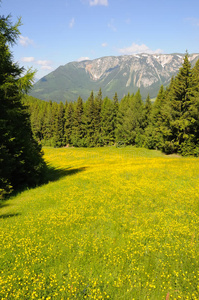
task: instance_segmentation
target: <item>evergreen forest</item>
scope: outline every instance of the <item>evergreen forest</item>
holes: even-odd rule
[[[175,78],[172,78],[169,86],[165,89],[161,86],[155,102],[152,102],[149,95],[144,103],[139,90],[134,94],[124,96],[119,102],[116,92],[112,100],[106,97],[103,100],[101,88],[96,96],[92,91],[85,104],[80,96],[76,102],[57,103],[52,101],[48,102],[39,100],[30,96],[25,96],[22,101],[27,107],[30,116],[32,132],[35,140],[45,146],[62,147],[68,146],[79,147],[97,147],[115,145],[119,147],[127,145],[133,145],[150,149],[157,149],[162,151],[167,154],[177,153],[183,155],[199,156],[199,60],[192,69],[187,53],[184,58],[183,64]]]

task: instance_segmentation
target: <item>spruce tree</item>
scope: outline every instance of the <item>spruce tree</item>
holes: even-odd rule
[[[170,152],[178,152],[184,155],[189,154],[192,149],[190,148],[194,148],[193,138],[194,138],[192,131],[193,124],[191,108],[192,101],[191,100],[191,94],[192,76],[191,65],[188,58],[188,54],[186,54],[184,58],[184,62],[177,75],[174,79],[170,88],[168,95],[168,101],[170,108],[171,119],[169,123],[169,128],[171,132],[170,136],[165,138],[166,146],[169,144],[171,147]]]
[[[94,147],[95,145],[95,110],[94,95],[92,90],[90,96],[87,100],[85,104],[83,119],[83,127],[84,135],[83,142],[83,146],[90,147]]]
[[[166,93],[162,84],[161,86],[157,96],[152,109],[151,116],[151,124],[148,125],[145,131],[146,136],[145,137],[148,149],[149,148],[154,148],[162,150],[164,146],[164,128],[166,117],[165,113],[166,114],[168,110],[165,106],[166,102],[166,97],[165,95]]]
[[[65,123],[64,132],[65,144],[67,145],[71,145],[72,143],[71,139],[72,137],[73,120],[74,114],[74,106],[72,102],[70,102],[67,106],[67,108],[65,114]]]
[[[151,122],[152,106],[151,100],[149,95],[148,93],[144,107],[144,127],[147,127]]]
[[[141,141],[143,132],[143,128],[144,110],[140,92],[140,90],[138,90],[136,94],[129,95],[123,98],[120,104],[118,115],[117,124],[117,131],[116,129],[117,136],[117,140],[120,139],[120,140],[125,142],[125,144],[130,145],[139,144],[143,143]]]
[[[119,105],[117,117],[117,124],[115,132],[116,132],[116,142],[119,143],[127,143],[128,141],[128,136],[126,132],[124,124],[124,120],[126,116],[126,113],[129,107],[130,97],[130,95],[127,95],[122,98],[120,103]]]
[[[65,123],[65,113],[64,106],[62,102],[60,102],[58,106],[57,117],[55,121],[54,141],[54,147],[61,147],[65,145],[64,129]]]
[[[49,101],[46,106],[45,109],[43,125],[42,133],[43,135],[43,144],[49,146],[51,146],[51,142],[53,137],[53,129],[52,131],[53,125],[53,116],[52,101]]]
[[[115,94],[113,98],[113,119],[114,135],[114,143],[116,140],[116,135],[117,121],[119,106],[119,104],[117,92],[115,92]]]
[[[115,117],[114,104],[107,96],[103,101],[101,115],[101,132],[102,140],[104,145],[112,145],[115,141]]]
[[[10,16],[6,17],[1,16],[0,19],[0,198],[4,194],[12,189],[16,189],[22,186],[33,186],[39,183],[42,179],[45,164],[43,160],[41,148],[34,139],[31,130],[30,117],[27,112],[26,108],[22,102],[23,93],[28,91],[31,85],[34,73],[30,71],[22,77],[25,68],[20,68],[17,63],[14,63],[9,47],[15,43],[20,33],[19,31],[20,19],[14,26],[10,20]]]
[[[77,101],[74,112],[73,123],[72,131],[71,135],[71,139],[73,146],[78,147],[84,146],[83,145],[83,123],[82,125],[83,119],[82,121],[83,115],[83,101],[81,97],[79,96],[77,100]]]
[[[98,93],[94,100],[94,126],[95,130],[94,135],[94,142],[95,146],[100,146],[102,144],[101,135],[101,117],[102,99],[102,93],[101,88],[100,88]]]

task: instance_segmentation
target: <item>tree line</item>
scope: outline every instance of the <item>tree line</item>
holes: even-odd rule
[[[139,90],[134,94],[124,96],[119,102],[116,92],[112,100],[106,97],[103,100],[101,88],[95,97],[93,90],[85,103],[80,96],[75,103],[68,102],[64,103],[48,102],[42,101],[29,96],[24,97],[24,104],[28,106],[28,110],[30,114],[31,125],[34,138],[43,145],[58,147],[70,146],[79,147],[91,147],[112,145],[115,144],[134,145],[151,149],[158,149],[168,154],[174,153],[178,153],[182,155],[199,155],[199,60],[192,69],[188,57],[187,53],[184,58],[184,62],[177,75],[171,79],[170,85],[165,89],[161,86],[155,102],[152,103],[149,95],[144,104]]]

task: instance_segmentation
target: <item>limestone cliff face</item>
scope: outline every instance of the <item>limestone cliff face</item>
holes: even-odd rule
[[[72,62],[60,67],[37,82],[30,94],[35,97],[45,100],[62,101],[76,101],[79,95],[85,100],[89,97],[91,90],[97,93],[100,87],[102,90],[103,96],[113,97],[116,91],[120,99],[127,93],[135,93],[139,87],[143,100],[145,97],[146,99],[148,92],[151,98],[156,97],[161,85],[166,86],[170,83],[171,77],[176,75],[183,62],[184,54],[137,54],[136,55],[103,57],[97,59],[78,62]],[[191,54],[189,57],[192,67],[199,58],[199,54]]]
[[[87,73],[89,74],[91,79],[95,81],[103,79],[109,75],[113,70],[117,69],[117,74],[123,76],[126,80],[126,88],[132,84],[139,88],[142,86],[144,87],[148,87],[157,82],[161,82],[163,84],[169,82],[172,76],[177,73],[181,65],[182,65],[184,56],[179,54],[168,54],[170,55],[162,54],[155,55],[147,54],[141,54],[139,55],[134,55],[114,57],[105,57],[97,59],[90,61],[84,61],[79,63],[79,68],[84,68]],[[197,58],[199,58],[199,54],[194,54],[189,57],[191,62]]]

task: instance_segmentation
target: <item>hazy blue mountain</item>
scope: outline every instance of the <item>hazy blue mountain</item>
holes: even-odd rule
[[[125,94],[131,93],[135,93],[139,87],[143,100],[149,94],[151,98],[156,97],[161,85],[167,86],[169,84],[171,77],[176,75],[183,62],[184,55],[176,53],[174,54],[142,54],[123,56],[112,56],[78,62],[72,62],[58,68],[35,83],[33,88],[29,94],[43,100],[50,100],[58,102],[67,100],[69,102],[77,100],[78,96],[82,96],[83,100],[87,100],[92,90],[97,94],[100,88],[102,89],[103,97],[107,96],[113,98],[116,91],[120,100]],[[199,58],[199,54],[191,54],[189,57],[191,64],[194,65]]]

